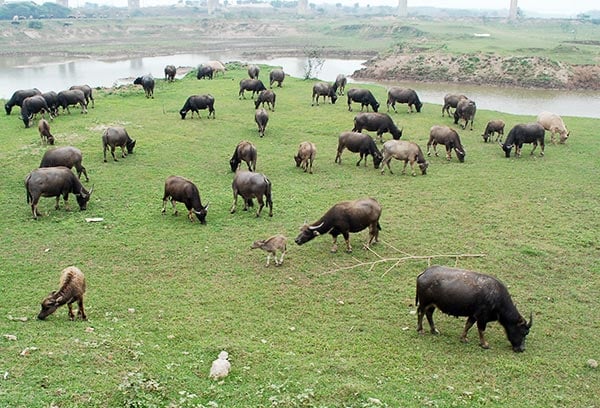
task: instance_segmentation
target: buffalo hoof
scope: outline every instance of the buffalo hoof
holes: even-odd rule
[[[484,343],[480,343],[480,346],[484,349],[488,349],[490,348],[488,343],[486,342]]]

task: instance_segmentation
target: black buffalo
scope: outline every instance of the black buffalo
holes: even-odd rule
[[[444,103],[442,107],[442,116],[444,116],[444,112],[446,112],[450,117],[450,108],[456,108],[458,104],[459,101],[463,99],[468,99],[465,95],[459,94],[446,94],[444,97]]]
[[[533,155],[538,143],[541,148],[540,156],[544,156],[545,141],[544,139],[545,135],[545,130],[539,123],[535,122],[536,123],[522,124],[517,124],[511,129],[504,143],[505,144],[500,144],[505,153],[505,157],[509,158],[513,145],[515,148],[515,154],[517,157],[521,157],[521,150],[524,143],[533,143],[533,148],[530,154]]]
[[[247,211],[248,207],[253,206],[253,198],[257,199],[259,206],[256,213],[256,217],[259,217],[262,210],[265,204],[269,209],[269,216],[273,217],[272,185],[270,181],[264,174],[241,170],[238,170],[235,175],[232,184],[233,196],[234,198],[230,213],[235,213],[237,205],[238,195],[242,197],[244,201],[244,211]]]
[[[208,202],[204,207],[202,204],[198,188],[194,183],[180,176],[169,176],[165,182],[162,213],[164,214],[166,211],[167,200],[170,200],[174,211],[174,215],[178,215],[178,212],[176,208],[176,202],[180,202],[184,204],[188,210],[188,217],[193,223],[193,215],[195,214],[201,224],[206,224],[206,218],[208,206]]]
[[[114,154],[116,147],[121,147],[122,153],[122,157],[125,158],[128,154],[132,154],[137,140],[132,140],[129,136],[124,127],[109,127],[104,132],[102,136],[104,162],[106,162],[106,153],[109,147],[114,161],[118,161]],[[125,148],[127,149],[127,153],[125,152]]]
[[[469,329],[476,323],[479,333],[480,346],[487,349],[489,345],[483,336],[488,322],[497,321],[503,326],[514,351],[521,352],[525,350],[525,339],[532,325],[532,317],[528,322],[521,316],[513,302],[505,285],[497,279],[491,276],[471,271],[440,266],[431,266],[417,277],[415,305],[417,305],[418,320],[417,331],[423,335],[422,319],[425,314],[432,334],[439,334],[433,321],[433,313],[437,307],[444,313],[454,316],[467,316],[467,321],[461,336],[461,341],[466,342]]]
[[[264,108],[260,108],[255,111],[255,121],[258,127],[259,136],[262,137],[264,136],[267,124],[269,119],[268,113]]]
[[[87,104],[84,92],[80,90],[67,90],[63,91],[60,91],[57,96],[58,103],[58,107],[62,107],[63,113],[65,108],[70,115],[69,106],[79,104],[81,109],[81,113],[87,113]]]
[[[345,75],[343,74],[338,74],[336,77],[335,82],[335,86],[339,95],[344,95],[345,86],[347,85],[347,79]]]
[[[84,174],[87,182],[90,182],[85,168],[82,164],[82,154],[80,150],[72,146],[66,146],[64,147],[60,147],[48,150],[44,154],[39,167],[41,168],[50,167],[63,166],[70,169],[75,167],[79,178],[81,178],[81,174]]]
[[[433,144],[434,155],[438,156],[437,149],[437,144],[443,144],[446,149],[446,156],[447,160],[451,160],[451,151],[453,148],[460,162],[464,162],[466,153],[461,143],[460,138],[456,130],[446,126],[441,126],[435,125],[430,128],[430,137],[427,146],[427,156],[431,155],[430,149]]]
[[[388,92],[387,107],[388,113],[389,111],[390,105],[396,113],[397,112],[395,106],[396,102],[401,103],[407,103],[409,111],[411,114],[413,111],[413,106],[417,112],[421,112],[422,104],[416,92],[412,89],[398,87],[394,85],[394,87],[389,88]]]
[[[239,99],[245,98],[244,91],[252,91],[252,100],[255,94],[261,91],[266,90],[266,88],[262,81],[255,79],[242,79],[239,84]]]
[[[86,102],[86,106],[87,104],[89,107],[90,100],[92,104],[92,108],[94,108],[95,104],[95,102],[93,96],[93,89],[88,85],[74,85],[69,88],[69,90],[81,90],[84,94]]]
[[[208,118],[212,115],[213,119],[215,118],[215,113],[214,104],[215,100],[213,96],[209,94],[204,95],[193,95],[187,98],[186,102],[182,108],[179,113],[180,113],[182,120],[185,119],[187,112],[191,110],[192,112],[191,116],[193,119],[193,114],[196,113],[199,119],[200,117],[199,110],[209,109]]]
[[[81,211],[85,210],[88,202],[93,190],[87,191],[72,171],[66,167],[61,166],[59,167],[53,167],[39,168],[29,173],[25,180],[25,185],[27,193],[27,201],[31,206],[32,213],[34,219],[41,215],[37,209],[37,207],[40,197],[56,197],[56,202],[55,209],[59,209],[59,200],[61,195],[68,210],[68,196],[70,193],[75,195]]]
[[[214,71],[212,67],[207,65],[202,65],[198,67],[197,75],[197,79],[199,80],[205,78],[212,80]]]
[[[473,130],[473,124],[476,111],[476,106],[475,102],[469,99],[461,99],[458,103],[456,109],[454,113],[454,124],[458,124],[459,120],[463,120],[465,121],[464,125],[461,125],[463,129],[466,129],[468,123],[470,122],[470,130]]]
[[[17,106],[21,107],[24,99],[31,96],[37,95],[41,95],[41,93],[36,87],[31,89],[19,90],[15,91],[9,100],[5,104],[5,110],[7,115],[10,115],[13,106]]]
[[[230,165],[232,172],[236,172],[243,160],[248,166],[248,170],[252,172],[256,170],[257,154],[257,149],[251,142],[247,141],[240,141],[236,147],[230,160]]]
[[[273,83],[277,82],[277,87],[281,87],[283,82],[285,78],[285,72],[281,69],[275,69],[270,72],[269,76],[270,82],[270,88],[272,88],[273,84]]]
[[[366,245],[367,247],[372,243],[378,241],[378,234],[381,229],[379,222],[381,211],[381,207],[375,199],[371,198],[366,198],[353,201],[346,201],[338,203],[332,207],[318,220],[310,225],[306,224],[302,226],[300,234],[296,237],[295,241],[299,246],[322,234],[328,233],[333,236],[333,244],[331,252],[337,252],[337,238],[341,233],[346,241],[346,252],[352,252],[352,248],[349,240],[349,234],[361,231],[369,226],[369,239]]]
[[[51,115],[56,116],[58,115],[58,106],[59,108],[58,99],[58,94],[53,91],[49,91],[42,94],[50,111]]]
[[[370,90],[366,89],[352,88],[348,90],[347,95],[348,110],[352,111],[351,103],[356,102],[361,104],[361,112],[366,105],[367,108],[367,113],[370,105],[374,112],[378,112],[379,104],[373,95]]]
[[[255,109],[258,109],[259,105],[263,104],[262,105],[262,107],[264,107],[266,102],[268,108],[272,111],[275,109],[276,95],[272,90],[264,90],[259,93],[259,94],[255,102]]]
[[[362,132],[362,130],[375,131],[381,142],[383,142],[382,136],[384,132],[389,132],[395,141],[402,137],[402,129],[398,129],[390,116],[385,113],[376,113],[368,112],[366,113],[360,113],[354,117],[354,125],[353,132]]]
[[[248,74],[251,79],[257,79],[259,78],[260,68],[256,65],[250,65],[247,70]]]
[[[34,115],[40,112],[42,115],[47,112],[50,114],[50,118],[52,118],[52,114],[51,114],[45,99],[40,95],[35,95],[25,99],[22,103],[21,110],[21,118],[26,128],[28,128],[30,125]]]
[[[318,82],[313,85],[312,98],[312,105],[319,105],[318,100],[319,102],[319,96],[323,96],[324,102],[328,96],[334,105],[337,99],[337,94],[335,84],[331,84],[323,82]]]
[[[173,65],[166,65],[164,69],[165,79],[165,81],[171,82],[174,81],[177,71],[176,67]]]
[[[359,153],[360,157],[355,166],[359,166],[364,157],[364,165],[367,166],[367,156],[372,155],[374,167],[377,169],[382,161],[382,154],[377,147],[375,142],[372,137],[366,134],[355,132],[343,132],[339,135],[338,142],[337,154],[334,162],[341,164],[341,154],[345,148],[354,153]]]
[[[144,90],[146,98],[154,98],[153,95],[155,85],[155,81],[152,75],[144,75],[140,77],[138,77],[134,80],[133,84],[142,86]]]

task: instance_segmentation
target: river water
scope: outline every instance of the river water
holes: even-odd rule
[[[43,92],[53,90],[57,92],[76,84],[87,84],[93,87],[108,87],[132,82],[133,78],[150,72],[155,78],[164,78],[164,65],[172,64],[178,67],[195,67],[204,62],[216,59],[226,62],[233,61],[241,61],[282,67],[286,73],[296,77],[303,77],[306,71],[306,59],[293,57],[247,60],[234,55],[178,54],[177,55],[146,57],[121,60],[98,60],[82,59],[66,61],[62,60],[58,61],[55,57],[9,57],[0,60],[0,98],[8,99],[15,90],[36,87]],[[600,91],[533,90],[529,89],[453,84],[396,82],[381,84],[385,86],[397,85],[415,89],[422,102],[442,104],[445,93],[461,93],[476,101],[478,109],[487,109],[516,114],[536,115],[544,109],[561,115],[600,118]],[[328,58],[317,75],[322,80],[333,81],[339,72],[348,75],[362,67],[363,60],[333,59]]]

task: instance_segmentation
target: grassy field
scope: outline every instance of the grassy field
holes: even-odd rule
[[[264,138],[257,137],[252,100],[238,100],[238,82],[247,73],[236,68],[210,82],[189,77],[169,84],[159,79],[153,100],[136,87],[96,91],[96,107],[85,114],[61,115],[50,124],[59,144],[80,147],[94,192],[86,212],[80,212],[71,196],[72,211],[54,210],[54,199],[42,198],[39,209],[45,215],[35,222],[25,198],[24,177],[37,166],[45,149],[35,128],[25,129],[16,112],[0,117],[2,179],[0,185],[2,250],[0,281],[0,407],[358,407],[467,406],[598,407],[599,371],[587,366],[588,359],[600,360],[599,161],[598,119],[564,118],[572,134],[566,145],[547,145],[545,157],[529,156],[530,146],[523,147],[523,157],[506,159],[497,144],[484,144],[480,135],[489,118],[503,118],[509,127],[535,118],[479,110],[473,131],[458,130],[467,151],[465,163],[432,156],[427,176],[402,175],[399,161],[392,163],[395,173],[382,175],[371,166],[355,167],[357,156],[345,151],[341,165],[334,164],[338,133],[351,129],[355,112],[348,112],[344,97],[335,104],[310,105],[312,82],[287,77],[281,89]],[[468,345],[458,341],[464,321],[435,313],[440,336],[416,334],[415,278],[427,265],[427,260],[396,261],[407,256],[481,254],[485,257],[438,257],[430,261],[494,274],[506,283],[522,315],[535,314],[525,353],[513,353],[500,324],[492,323],[486,331],[491,350],[480,349],[475,330]],[[304,220],[313,222],[336,202],[368,196],[376,198],[382,206],[380,242],[369,251],[360,248],[368,236],[366,231],[351,235],[354,253],[329,253],[331,239],[327,234],[299,247],[292,242]],[[256,218],[252,212],[229,213],[232,200],[229,159],[238,141],[251,140],[258,148],[258,171],[267,175],[273,183],[274,216]],[[76,264],[86,274],[88,289],[85,302],[89,321],[69,322],[65,306],[45,321],[36,321],[40,300],[57,286],[61,269]],[[206,225],[191,223],[183,216],[161,215],[164,179],[176,173],[197,183],[204,202],[210,202]],[[452,123],[440,115],[440,105],[425,104],[422,113],[407,114],[403,107],[391,117],[404,129],[404,139],[418,142],[424,150],[431,125]],[[137,141],[135,153],[117,162],[102,163],[101,133],[108,125],[123,125]],[[277,233],[284,233],[290,241],[283,266],[265,268],[265,253],[250,250],[251,242]],[[211,92],[216,98],[216,119],[180,119],[178,112],[188,95]],[[318,149],[313,176],[296,168],[293,159],[299,142],[314,141]],[[232,373],[220,383],[208,379],[209,366],[221,350],[229,351]],[[385,88],[366,85],[383,104],[386,98]],[[104,222],[86,223],[85,217],[102,217]]]

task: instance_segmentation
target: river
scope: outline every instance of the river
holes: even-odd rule
[[[51,90],[59,91],[75,84],[88,84],[93,87],[108,87],[132,82],[132,78],[149,73],[158,78],[164,78],[163,68],[168,64],[185,67],[195,67],[205,61],[216,59],[226,62],[231,61],[241,61],[282,67],[286,73],[296,77],[304,77],[306,59],[289,57],[282,58],[249,60],[233,55],[178,54],[177,55],[146,57],[121,60],[98,60],[82,59],[66,61],[57,61],[55,57],[17,57],[3,58],[0,62],[0,98],[8,99],[15,90],[36,87],[44,92]],[[537,90],[529,89],[468,85],[453,83],[446,84],[432,83],[393,82],[381,84],[385,86],[396,85],[415,89],[419,95],[422,102],[442,104],[445,93],[461,93],[476,101],[479,109],[494,110],[508,113],[534,115],[544,110],[550,111],[561,115],[600,118],[600,92],[596,91]],[[322,80],[333,81],[339,72],[348,75],[362,67],[363,60],[333,59],[327,58],[322,68],[317,75]]]

